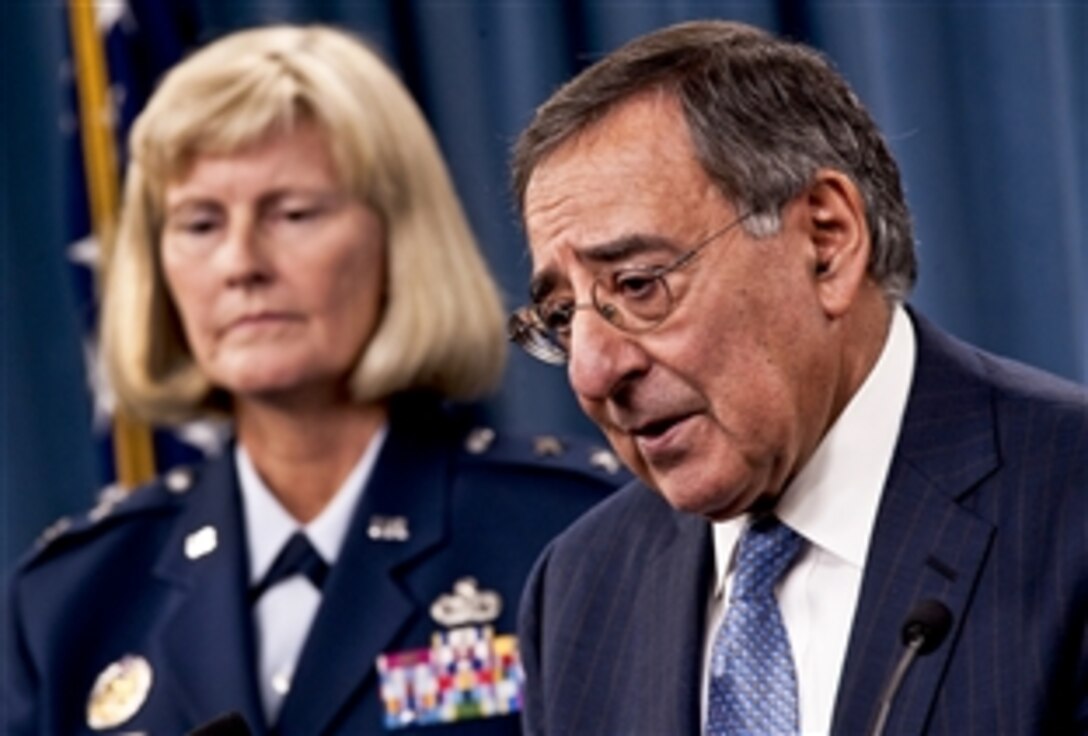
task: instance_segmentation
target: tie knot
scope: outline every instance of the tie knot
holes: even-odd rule
[[[741,538],[731,600],[773,595],[774,587],[796,558],[803,544],[802,538],[791,529],[773,517],[768,516],[758,519],[751,524]]]
[[[250,590],[249,597],[251,604],[256,602],[266,591],[280,582],[296,575],[305,575],[318,590],[322,588],[330,567],[316,550],[303,532],[299,531],[294,533],[280,551],[263,579]]]

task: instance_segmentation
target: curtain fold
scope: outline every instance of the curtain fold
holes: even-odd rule
[[[433,125],[476,233],[511,308],[524,300],[530,263],[505,174],[510,146],[537,106],[563,81],[631,37],[669,23],[697,17],[733,18],[759,25],[820,47],[852,83],[883,129],[901,165],[916,227],[922,273],[912,302],[937,322],[967,340],[1082,382],[1088,382],[1088,88],[1088,7],[1080,3],[871,3],[674,1],[670,2],[405,0],[400,2],[314,1],[129,0],[126,12],[102,29],[141,51],[121,105],[123,118],[130,118],[158,74],[188,47],[241,27],[278,21],[338,23],[367,38],[400,72]],[[69,246],[81,236],[66,181],[74,178],[63,143],[72,105],[57,4],[14,0],[3,5],[4,159],[3,295],[2,473],[6,562],[56,513],[85,507],[112,470],[96,458],[81,347],[86,328],[74,286]],[[570,395],[564,373],[514,354],[503,394],[491,402],[492,419],[500,429],[596,434]]]

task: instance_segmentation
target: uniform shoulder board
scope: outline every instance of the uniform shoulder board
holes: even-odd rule
[[[624,480],[630,475],[615,454],[603,442],[595,442],[582,438],[566,437],[553,434],[522,435],[511,433],[500,433],[491,427],[478,426],[466,432],[462,441],[463,453],[482,462],[513,464],[541,468],[549,468],[599,476],[615,484]]]
[[[98,492],[95,505],[86,512],[62,517],[51,524],[40,534],[30,556],[31,560],[63,539],[73,538],[97,529],[108,519],[117,519],[159,508],[171,503],[172,499],[185,494],[193,485],[194,473],[189,467],[179,467],[168,471],[162,476],[142,486],[129,490],[118,484],[110,484]]]

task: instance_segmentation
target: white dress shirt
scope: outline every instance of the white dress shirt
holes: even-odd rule
[[[892,460],[913,375],[916,345],[913,328],[902,306],[894,308],[889,335],[877,363],[802,470],[788,486],[774,511],[777,517],[804,538],[808,544],[775,590],[798,674],[799,725],[803,734],[828,734],[877,509]],[[737,542],[751,519],[745,516],[712,525],[717,579],[709,605],[708,626],[704,655],[703,721],[705,725],[710,653],[715,635],[724,616],[731,587]]]
[[[330,567],[334,565],[340,553],[352,516],[371,474],[386,433],[384,425],[377,433],[324,510],[307,525],[302,526],[284,508],[259,476],[243,446],[236,444],[235,457],[238,471],[250,565],[250,586],[256,585],[266,574],[282,548],[296,531],[302,530],[319,554]],[[293,673],[314,617],[321,602],[321,592],[304,576],[298,575],[284,580],[268,589],[255,604],[253,612],[258,648],[258,684],[267,723],[274,723],[290,686]]]

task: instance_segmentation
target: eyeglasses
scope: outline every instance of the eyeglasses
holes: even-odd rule
[[[706,247],[745,220],[751,214],[747,212],[711,234],[669,264],[650,267],[623,267],[595,277],[591,289],[591,302],[579,304],[564,295],[519,308],[508,319],[508,334],[510,339],[534,358],[551,365],[564,365],[570,358],[571,323],[577,310],[592,309],[618,330],[631,334],[643,334],[659,326],[674,310],[677,301],[666,277],[689,264]]]

